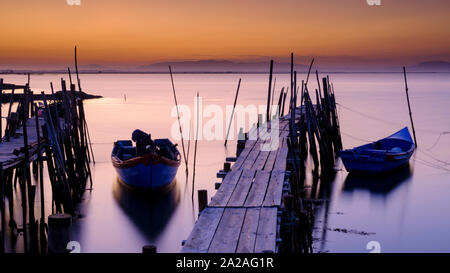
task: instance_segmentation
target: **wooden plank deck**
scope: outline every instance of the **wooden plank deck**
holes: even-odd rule
[[[289,131],[289,119],[284,117],[279,119],[279,142],[275,149],[270,151],[262,150],[262,144],[268,143],[267,130],[262,130],[262,134],[256,139],[247,140],[244,148],[223,180],[220,187],[207,206],[201,213],[191,233],[187,239],[182,249],[182,253],[195,252],[228,253],[257,253],[265,251],[276,252],[277,225],[278,211],[281,205],[283,186],[285,180],[288,151],[286,139]],[[249,135],[254,134],[253,130]]]
[[[0,161],[3,165],[3,169],[11,168],[21,163],[24,159],[24,153],[19,153],[17,156],[13,154],[14,150],[19,150],[24,147],[24,139],[22,134],[23,130],[20,126],[16,131],[19,135],[16,137],[11,136],[9,143],[4,140],[0,144]],[[28,145],[33,148],[37,142],[36,126],[36,122],[34,117],[29,119],[28,119],[26,123],[27,129]],[[31,148],[30,151],[30,161],[35,160],[37,147],[35,149]],[[42,138],[42,131],[41,127],[45,122],[43,118],[39,118],[39,125],[40,129],[39,133]]]

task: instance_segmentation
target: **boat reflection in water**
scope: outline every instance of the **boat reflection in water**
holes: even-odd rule
[[[352,192],[355,190],[365,190],[370,192],[371,194],[386,195],[402,184],[410,180],[413,174],[413,170],[412,165],[408,164],[400,168],[390,172],[378,175],[367,176],[356,173],[349,173],[346,178],[344,182],[344,192]]]
[[[135,189],[128,186],[118,179],[116,180],[113,186],[113,194],[115,199],[128,216],[149,240],[154,240],[161,233],[168,222],[179,203],[180,199],[180,194],[176,179],[167,187],[158,191],[150,190]]]

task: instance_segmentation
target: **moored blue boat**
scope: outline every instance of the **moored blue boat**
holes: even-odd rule
[[[392,135],[374,142],[350,149],[344,150],[339,153],[345,167],[348,172],[373,173],[381,173],[390,171],[396,169],[409,163],[410,158],[415,150],[415,145],[407,127],[406,127]]]
[[[168,139],[157,139],[153,141],[150,136],[139,130],[134,130],[132,139],[136,142],[136,146],[129,140],[120,140],[115,142],[111,157],[112,163],[120,180],[127,185],[138,188],[147,189],[158,189],[171,184],[175,177],[181,160],[180,154],[176,146]]]

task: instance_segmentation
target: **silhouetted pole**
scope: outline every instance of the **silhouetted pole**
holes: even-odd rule
[[[316,76],[318,87],[319,96],[320,98],[322,93],[321,92],[321,86],[319,78],[318,72],[316,69]]]
[[[227,144],[228,139],[231,126],[233,118],[235,108],[237,101],[239,91],[241,82],[241,78],[240,77],[238,84],[237,91],[236,91],[234,103],[233,108],[231,115],[229,124],[225,140],[224,146],[228,145]]]
[[[413,133],[414,141],[416,149],[417,147],[417,143],[415,131],[412,115],[410,103],[408,91],[408,88],[406,74],[406,70],[404,66],[403,68],[405,84],[405,87],[407,100],[409,112],[410,119]]]
[[[289,109],[291,109],[292,99],[293,99],[293,95],[295,91],[293,84],[294,84],[293,82],[294,66],[294,55],[295,54],[291,53],[291,58],[290,75],[290,87],[291,97],[290,101],[291,103],[289,105]]]
[[[194,199],[194,191],[195,179],[196,161],[197,148],[198,136],[199,118],[199,94],[197,91],[197,115],[196,132],[194,150],[194,157],[193,168],[193,172],[192,191],[192,202]]]
[[[171,80],[173,92],[175,104],[176,105],[177,115],[179,127],[179,131],[180,131],[182,147],[184,159],[186,167],[186,173],[188,173],[188,166],[186,154],[184,144],[183,136],[180,118],[177,100],[176,95],[172,72],[171,70],[171,66],[169,66],[169,69]]]
[[[272,107],[274,104],[273,105],[275,93],[276,79],[276,77],[274,77],[274,81],[272,90],[271,101],[271,110],[272,108]],[[272,115],[272,110],[270,112]]]
[[[68,73],[70,84],[71,87],[73,83],[72,82],[71,72],[69,67],[67,69],[68,71]]]
[[[77,80],[79,91],[83,90],[81,89],[81,85],[80,83],[78,70],[77,59],[77,46],[75,46],[74,56],[75,60],[75,68],[76,72]]]
[[[266,117],[266,121],[267,123],[270,119],[270,109],[271,97],[272,85],[273,67],[273,60],[271,60],[270,63],[270,71],[269,78],[268,95],[267,106]]]
[[[310,64],[308,72],[307,77],[305,84],[306,86],[308,83],[308,82],[312,66],[314,62],[314,58],[313,58]]]
[[[1,100],[3,100],[3,79],[0,79],[0,90]],[[2,134],[1,130],[2,126],[2,120],[0,116],[0,142],[2,142]],[[4,101],[0,101],[0,112],[1,114],[2,106],[2,102]],[[10,120],[7,120],[7,124],[9,121]],[[11,108],[11,103],[10,106]]]

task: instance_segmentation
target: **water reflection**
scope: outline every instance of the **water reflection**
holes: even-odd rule
[[[141,191],[130,188],[118,180],[113,184],[113,194],[115,199],[126,214],[149,240],[154,240],[163,231],[165,227],[179,203],[180,199],[180,191],[175,180],[168,188],[156,192],[154,191]]]
[[[355,190],[365,190],[373,194],[378,195],[387,195],[402,184],[410,180],[412,176],[413,172],[413,167],[409,164],[397,170],[382,175],[370,176],[353,173],[349,173],[346,178],[344,182],[344,192],[352,192]]]

